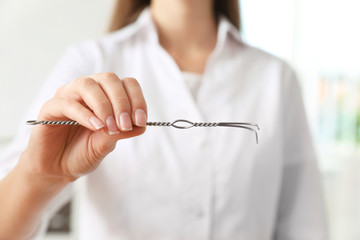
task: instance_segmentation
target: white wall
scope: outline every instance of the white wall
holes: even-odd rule
[[[241,4],[241,14],[243,31],[245,40],[252,45],[260,48],[264,50],[289,61],[291,61],[293,57],[293,42],[294,34],[295,12],[296,0],[240,0]]]
[[[70,0],[0,0],[0,109],[1,113],[0,122],[0,145],[3,145],[13,137],[19,125],[24,124],[21,120],[27,108],[43,83],[52,68],[68,46],[89,38],[97,37],[105,32],[112,12],[112,6],[115,0],[78,0],[74,1]]]

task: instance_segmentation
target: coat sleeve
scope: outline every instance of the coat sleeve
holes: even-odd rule
[[[294,73],[288,66],[284,71],[283,93],[284,92],[282,104],[283,104],[283,122],[284,147],[283,158],[282,183],[279,199],[277,222],[274,240],[323,240],[327,239],[327,233],[324,201],[319,172],[317,166],[316,157],[302,99],[300,88]]]
[[[0,180],[4,178],[16,165],[22,153],[26,147],[30,136],[32,127],[25,124],[26,120],[35,119],[37,116],[43,103],[51,98],[59,87],[71,81],[80,76],[88,75],[94,73],[94,64],[88,60],[89,58],[82,55],[79,47],[70,47],[65,53],[52,71],[37,97],[33,102],[25,115],[23,120],[24,124],[20,126],[16,135],[12,141],[6,148],[0,158]],[[47,210],[43,217],[42,222],[37,234],[34,238],[38,238],[45,233],[47,224],[53,214],[54,214],[65,204],[72,198],[72,185],[70,184],[52,200],[50,204],[47,206]],[[88,51],[91,52],[92,48]]]

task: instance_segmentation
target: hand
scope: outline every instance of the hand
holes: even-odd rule
[[[139,84],[134,78],[119,79],[114,73],[102,73],[87,77],[82,77],[58,89],[54,97],[42,106],[38,120],[75,120],[82,126],[55,126],[43,125],[35,126],[31,135],[29,143],[20,162],[30,172],[38,175],[58,178],[67,181],[74,181],[79,177],[96,169],[104,157],[114,149],[118,140],[133,137],[144,133],[146,125],[147,113],[146,103]]]

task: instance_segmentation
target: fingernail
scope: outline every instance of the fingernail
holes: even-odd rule
[[[108,131],[110,135],[114,135],[120,133],[120,132],[117,127],[115,120],[113,116],[109,116],[106,120],[106,123]]]
[[[130,117],[128,113],[126,112],[124,112],[120,114],[120,127],[122,131],[131,131],[132,129],[132,122]]]
[[[92,126],[96,129],[98,130],[104,127],[104,125],[97,117],[93,116],[89,118],[89,121]]]
[[[136,125],[142,127],[146,127],[147,119],[146,120],[146,115],[145,111],[141,109],[137,109],[135,112],[135,119]]]

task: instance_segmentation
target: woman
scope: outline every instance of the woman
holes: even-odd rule
[[[38,120],[59,120],[70,119],[78,121],[82,126],[38,126],[24,129],[1,163],[1,170],[13,169],[0,182],[0,198],[0,239],[27,239],[35,234],[46,217],[70,198],[70,184],[84,175],[85,192],[79,196],[79,239],[237,239],[258,240],[325,239],[323,209],[319,179],[298,85],[291,69],[279,59],[244,44],[239,35],[239,23],[237,1],[187,0],[153,0],[118,2],[112,30],[123,28],[100,39],[86,42],[70,49],[57,66],[29,115],[31,120],[38,113]],[[181,118],[197,121],[256,121],[261,127],[260,144],[256,146],[250,133],[232,129],[197,129],[184,131],[162,128],[151,128],[144,135],[148,115],[153,121],[170,121]]]

